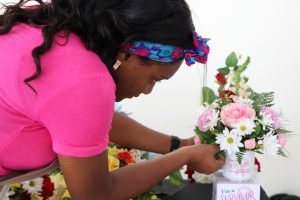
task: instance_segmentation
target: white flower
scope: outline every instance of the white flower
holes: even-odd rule
[[[29,181],[22,182],[22,188],[27,191],[29,192],[27,193],[34,194],[39,194],[39,192],[42,192],[43,180],[44,179],[40,177]]]
[[[239,103],[246,104],[250,106],[252,106],[253,102],[253,100],[246,98],[244,98],[240,96],[232,95],[231,97],[234,103]]]
[[[217,134],[216,139],[217,139],[216,142],[218,144],[220,144],[220,149],[223,150],[224,150],[230,155],[232,154],[240,151],[239,148],[244,146],[241,142],[242,138],[241,136],[237,136],[239,135],[233,131],[229,131],[226,127],[225,130],[224,129],[223,134]]]
[[[4,196],[2,200],[10,200],[10,198],[8,198],[16,193],[13,191],[7,191]]]
[[[217,99],[209,106],[215,109],[217,109],[221,106],[220,105],[219,99]]]
[[[248,91],[249,87],[246,83],[245,78],[243,77],[240,82],[239,87],[238,93],[240,97],[241,96],[243,99],[247,99],[251,94],[252,93]]]
[[[267,114],[267,115],[261,112],[260,115],[262,116],[260,120],[259,118],[259,122],[263,125],[263,130],[267,129],[266,128],[266,127],[271,128],[273,126],[273,122],[272,117],[270,114]]]
[[[256,130],[254,130],[255,124],[252,120],[248,119],[240,121],[233,125],[233,131],[237,133],[238,135],[242,136],[251,134],[251,133]]]
[[[212,183],[214,180],[214,175],[212,174],[208,175],[200,173],[199,173],[195,171],[192,176],[192,177],[195,181],[197,183]]]
[[[258,144],[262,144],[262,150],[263,150],[265,154],[270,155],[276,155],[281,146],[279,143],[279,141],[276,135],[273,134],[273,131],[269,131],[263,138],[263,140],[259,140],[258,143]]]
[[[205,126],[204,125],[205,129],[212,131],[213,131],[215,126],[217,126],[218,121],[220,120],[219,115],[219,111],[213,110],[211,115],[208,120],[206,125]]]
[[[146,152],[137,149],[133,149],[129,151],[132,152],[134,155],[134,159],[136,162],[137,163],[144,161],[146,160],[144,159],[142,159],[142,158],[145,153]]]

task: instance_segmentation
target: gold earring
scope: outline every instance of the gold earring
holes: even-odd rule
[[[117,60],[113,67],[114,70],[117,70],[120,66],[122,64],[121,61]]]

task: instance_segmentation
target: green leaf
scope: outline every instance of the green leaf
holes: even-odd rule
[[[282,151],[284,150],[280,149],[278,150],[278,154],[286,158],[287,158],[287,155]]]
[[[225,85],[220,85],[220,88],[219,86],[218,91],[223,91],[225,87]]]
[[[254,101],[253,106],[256,110],[261,108],[264,107],[269,107],[273,106],[274,96],[274,92],[268,92],[266,93],[255,93]]]
[[[233,52],[227,57],[226,62],[226,66],[229,67],[233,67],[237,65],[238,61],[237,57],[235,53],[236,52]]]
[[[251,89],[253,88],[248,88],[248,90],[250,93],[249,99],[253,100],[254,102],[255,98],[255,92]]]
[[[229,67],[225,67],[223,68],[219,68],[218,71],[225,76],[226,74],[227,76],[230,72],[230,71]]]
[[[249,56],[248,56],[244,63],[237,69],[237,72],[240,74],[247,69],[248,64],[249,65],[251,60]]]
[[[293,132],[285,129],[277,129],[277,132],[280,133],[291,133]]]
[[[181,174],[179,170],[177,171],[176,171],[169,175],[169,180],[171,183],[172,184],[177,187],[180,187],[182,183],[183,179]]]
[[[237,152],[236,154],[238,163],[241,164],[244,154],[244,152]]]
[[[214,144],[216,139],[214,138],[216,137],[215,134],[212,134],[208,132],[202,132],[197,126],[194,130],[197,136],[199,136],[200,139],[202,144]]]
[[[205,103],[212,104],[215,100],[217,97],[212,89],[208,87],[204,87],[202,90],[203,99],[202,101],[203,105]]]
[[[182,176],[179,170],[178,170],[174,172],[169,176],[171,176],[177,179],[182,180]]]

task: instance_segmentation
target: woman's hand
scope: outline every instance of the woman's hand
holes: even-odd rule
[[[222,157],[216,159],[215,156],[219,151],[220,150],[218,146],[217,145],[207,144],[198,144],[200,145],[196,145],[185,147],[187,151],[186,155],[189,155],[188,163],[187,163],[191,168],[200,173],[209,174],[211,174],[219,170],[224,164],[224,158]]]

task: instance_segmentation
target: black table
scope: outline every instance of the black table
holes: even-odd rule
[[[212,200],[212,190],[213,184],[209,184],[189,183],[185,181],[183,186],[181,188],[177,188],[169,183],[168,181],[165,181],[161,190],[162,193],[165,193],[170,195],[166,197],[160,197],[164,200]],[[261,200],[269,200],[269,198],[261,186],[260,199]]]

